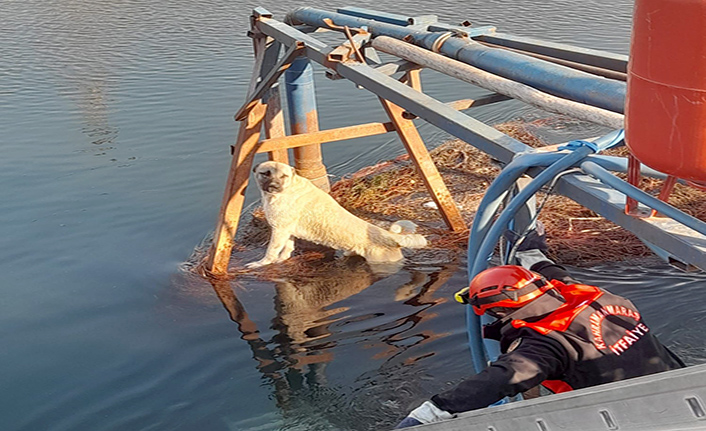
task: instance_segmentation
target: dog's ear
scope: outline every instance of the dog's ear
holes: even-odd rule
[[[253,173],[256,173],[258,168],[259,167],[261,163],[256,165],[255,165],[253,169]]]

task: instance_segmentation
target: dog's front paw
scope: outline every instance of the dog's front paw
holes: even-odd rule
[[[262,267],[267,265],[271,263],[270,261],[266,260],[263,259],[258,261],[252,262],[245,265],[245,268],[249,269],[253,269]]]

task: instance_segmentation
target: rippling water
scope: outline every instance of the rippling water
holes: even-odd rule
[[[340,261],[318,274],[265,282],[244,278],[230,284],[212,285],[178,268],[214,226],[229,161],[228,147],[237,132],[231,117],[243,99],[251,65],[250,42],[245,36],[249,11],[260,4],[280,16],[302,3],[281,2],[244,3],[216,1],[5,1],[0,2],[0,143],[0,203],[3,291],[0,300],[0,387],[0,430],[251,430],[372,429],[390,427],[415,403],[459,380],[470,369],[461,308],[448,301],[452,293],[466,282],[463,262],[414,266],[384,278],[357,261]],[[497,25],[502,31],[627,53],[631,3],[626,1],[489,1],[479,2],[412,2],[402,6],[409,15],[435,13],[447,21]],[[703,337],[696,329],[706,316],[695,305],[704,300],[703,276],[682,274],[658,264],[609,266],[576,272],[578,276],[632,297],[660,337],[692,363],[704,362]],[[317,80],[323,128],[379,119],[380,110],[349,110],[353,103],[375,103],[373,97],[343,81]],[[382,137],[354,144],[325,147],[324,156],[332,174],[341,175],[401,153],[400,144]],[[516,104],[479,109],[478,116],[491,123],[534,113]],[[443,100],[455,98],[459,89],[442,76],[424,75],[426,90]],[[399,3],[377,1],[355,5],[399,12]],[[447,137],[429,126],[420,127],[431,146]],[[332,9],[329,3],[316,1],[305,4]]]

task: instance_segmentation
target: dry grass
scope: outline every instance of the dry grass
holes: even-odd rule
[[[447,230],[438,212],[431,204],[431,198],[422,180],[406,155],[396,159],[371,166],[342,179],[332,186],[331,195],[343,206],[356,215],[382,227],[401,219],[411,220],[419,224],[419,231],[431,241],[428,249],[416,251],[409,256],[413,261],[448,261],[457,259],[466,249],[467,233],[454,233]],[[588,265],[603,261],[628,260],[652,254],[635,236],[567,198],[552,195],[538,218],[546,225],[550,256],[565,264]],[[484,192],[500,171],[488,155],[460,140],[445,143],[432,151],[431,156],[468,224],[472,221]],[[706,219],[706,192],[677,184],[669,203],[702,220]],[[533,147],[540,147],[546,145],[526,124],[519,120],[494,126],[499,130]],[[254,211],[251,225],[240,242],[246,246],[266,244],[267,239],[267,226],[261,211]],[[643,178],[642,189],[657,195],[662,181]],[[623,156],[627,154],[625,147],[608,151],[610,155]],[[313,254],[314,258],[321,258],[320,251]],[[306,253],[298,259],[308,260]],[[295,260],[292,265],[302,266]]]

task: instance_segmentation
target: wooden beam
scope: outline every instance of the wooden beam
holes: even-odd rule
[[[371,136],[391,132],[396,130],[392,122],[376,122],[321,131],[304,134],[287,136],[267,135],[267,139],[260,142],[258,153],[269,152],[289,149],[316,143],[324,143]],[[458,110],[462,110],[474,107],[498,102],[511,99],[509,97],[501,94],[494,93],[478,99],[463,99],[447,103],[448,106]],[[405,119],[414,119],[418,117],[406,111],[402,114]]]
[[[284,149],[295,148],[316,143],[334,142],[349,139],[371,136],[396,131],[392,122],[381,123],[377,122],[365,124],[345,127],[283,137],[267,139],[260,142],[258,149],[258,153],[275,151]]]
[[[226,275],[234,243],[233,239],[236,234],[245,196],[244,196],[257,146],[267,106],[258,102],[250,111],[241,125],[236,143],[233,147],[233,154],[230,168],[212,247],[206,264],[209,271],[215,275]]]
[[[406,72],[406,83],[412,88],[418,91],[422,92],[421,73],[421,69],[413,69]]]
[[[437,205],[446,224],[452,231],[463,231],[468,229],[461,214],[428,152],[413,122],[402,117],[404,109],[380,97],[381,103],[396,129],[406,149],[419,172],[428,191]]]

